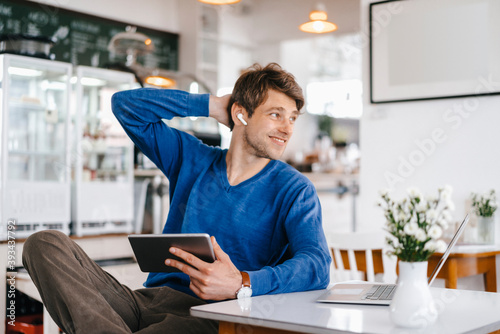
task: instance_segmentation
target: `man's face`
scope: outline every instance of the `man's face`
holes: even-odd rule
[[[255,109],[252,117],[247,119],[248,125],[244,128],[243,138],[250,153],[260,158],[275,159],[279,159],[282,155],[290,139],[293,132],[295,122],[299,114],[296,105],[295,100],[280,92],[273,90],[269,90],[267,100]]]

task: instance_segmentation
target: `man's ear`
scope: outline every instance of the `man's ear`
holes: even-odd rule
[[[247,113],[245,108],[235,102],[236,103],[233,103],[231,110],[231,116],[234,123],[235,124],[242,125],[242,123],[240,119],[237,118],[238,114],[242,114],[245,120],[246,118],[247,120]]]

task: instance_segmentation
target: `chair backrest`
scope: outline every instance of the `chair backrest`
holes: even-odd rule
[[[385,240],[386,232],[377,230],[377,231],[349,233],[331,233],[327,235],[328,243],[332,253],[333,261],[332,260],[333,268],[332,279],[339,280],[360,279],[375,282],[375,274],[384,274],[383,255],[383,249]],[[360,272],[364,273],[364,277],[360,277]]]

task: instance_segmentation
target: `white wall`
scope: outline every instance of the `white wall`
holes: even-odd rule
[[[500,132],[498,128],[500,121],[500,96],[458,98],[427,101],[390,103],[377,105],[369,103],[369,94],[364,95],[364,112],[361,122],[360,136],[362,152],[358,214],[358,226],[362,229],[371,229],[381,227],[384,223],[382,212],[375,204],[379,197],[378,190],[384,188],[392,188],[395,197],[403,196],[408,187],[415,186],[427,193],[436,193],[438,185],[450,184],[454,189],[452,198],[456,206],[454,214],[455,221],[461,220],[465,213],[465,203],[471,191],[484,192],[490,189],[500,190],[500,152],[497,146],[500,142]],[[370,0],[363,0],[361,6],[362,38],[359,42],[359,50],[363,55],[363,69],[364,91],[369,92],[368,15]],[[465,289],[483,289],[482,279],[477,275],[458,280],[458,287]],[[488,86],[478,80],[478,85],[482,92],[487,92]],[[497,256],[497,267],[500,262],[500,256]],[[443,286],[441,280],[437,284]]]
[[[281,43],[280,52],[280,57],[277,61],[284,69],[292,73],[295,77],[298,84],[302,87],[304,95],[306,94],[306,88],[311,73],[309,63],[311,46],[312,42],[308,39],[300,39]],[[307,154],[314,148],[314,141],[318,133],[317,117],[307,113],[305,107],[301,110],[303,112],[295,126],[294,133],[288,145],[283,157],[284,160],[293,160],[295,153],[300,152]]]
[[[497,146],[500,141],[500,132],[497,127],[500,122],[500,96],[459,98],[427,101],[390,103],[377,105],[369,103],[369,94],[364,95],[364,114],[361,121],[361,147],[362,151],[360,184],[359,227],[370,228],[382,225],[384,221],[381,209],[375,206],[378,196],[378,190],[384,188],[393,188],[395,196],[402,196],[408,187],[413,186],[419,187],[422,191],[435,194],[438,186],[448,184],[454,188],[453,199],[456,206],[454,218],[459,221],[464,214],[466,200],[472,191],[483,192],[493,188],[500,192],[500,152]],[[360,48],[363,53],[364,91],[369,92],[369,54],[368,44],[360,42]],[[366,37],[370,0],[364,0],[362,4],[362,32]],[[478,85],[484,93],[488,90],[487,85],[478,80]]]
[[[236,6],[219,6],[219,59],[218,84],[219,88],[228,87],[232,87],[240,75],[242,71],[252,65],[254,62],[252,58],[252,52],[255,46],[252,38],[251,32],[253,28],[253,18],[251,14],[251,7],[244,2],[242,2]]]
[[[139,25],[150,28],[176,33],[179,31],[178,14],[177,6],[178,0],[147,0],[135,1],[113,0],[30,0],[32,1],[93,15],[115,20]]]

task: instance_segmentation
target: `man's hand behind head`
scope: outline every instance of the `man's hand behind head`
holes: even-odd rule
[[[212,95],[210,96],[209,105],[209,116],[215,119],[220,123],[228,127],[229,127],[229,118],[228,114],[227,109],[231,95],[230,94],[219,97]]]

